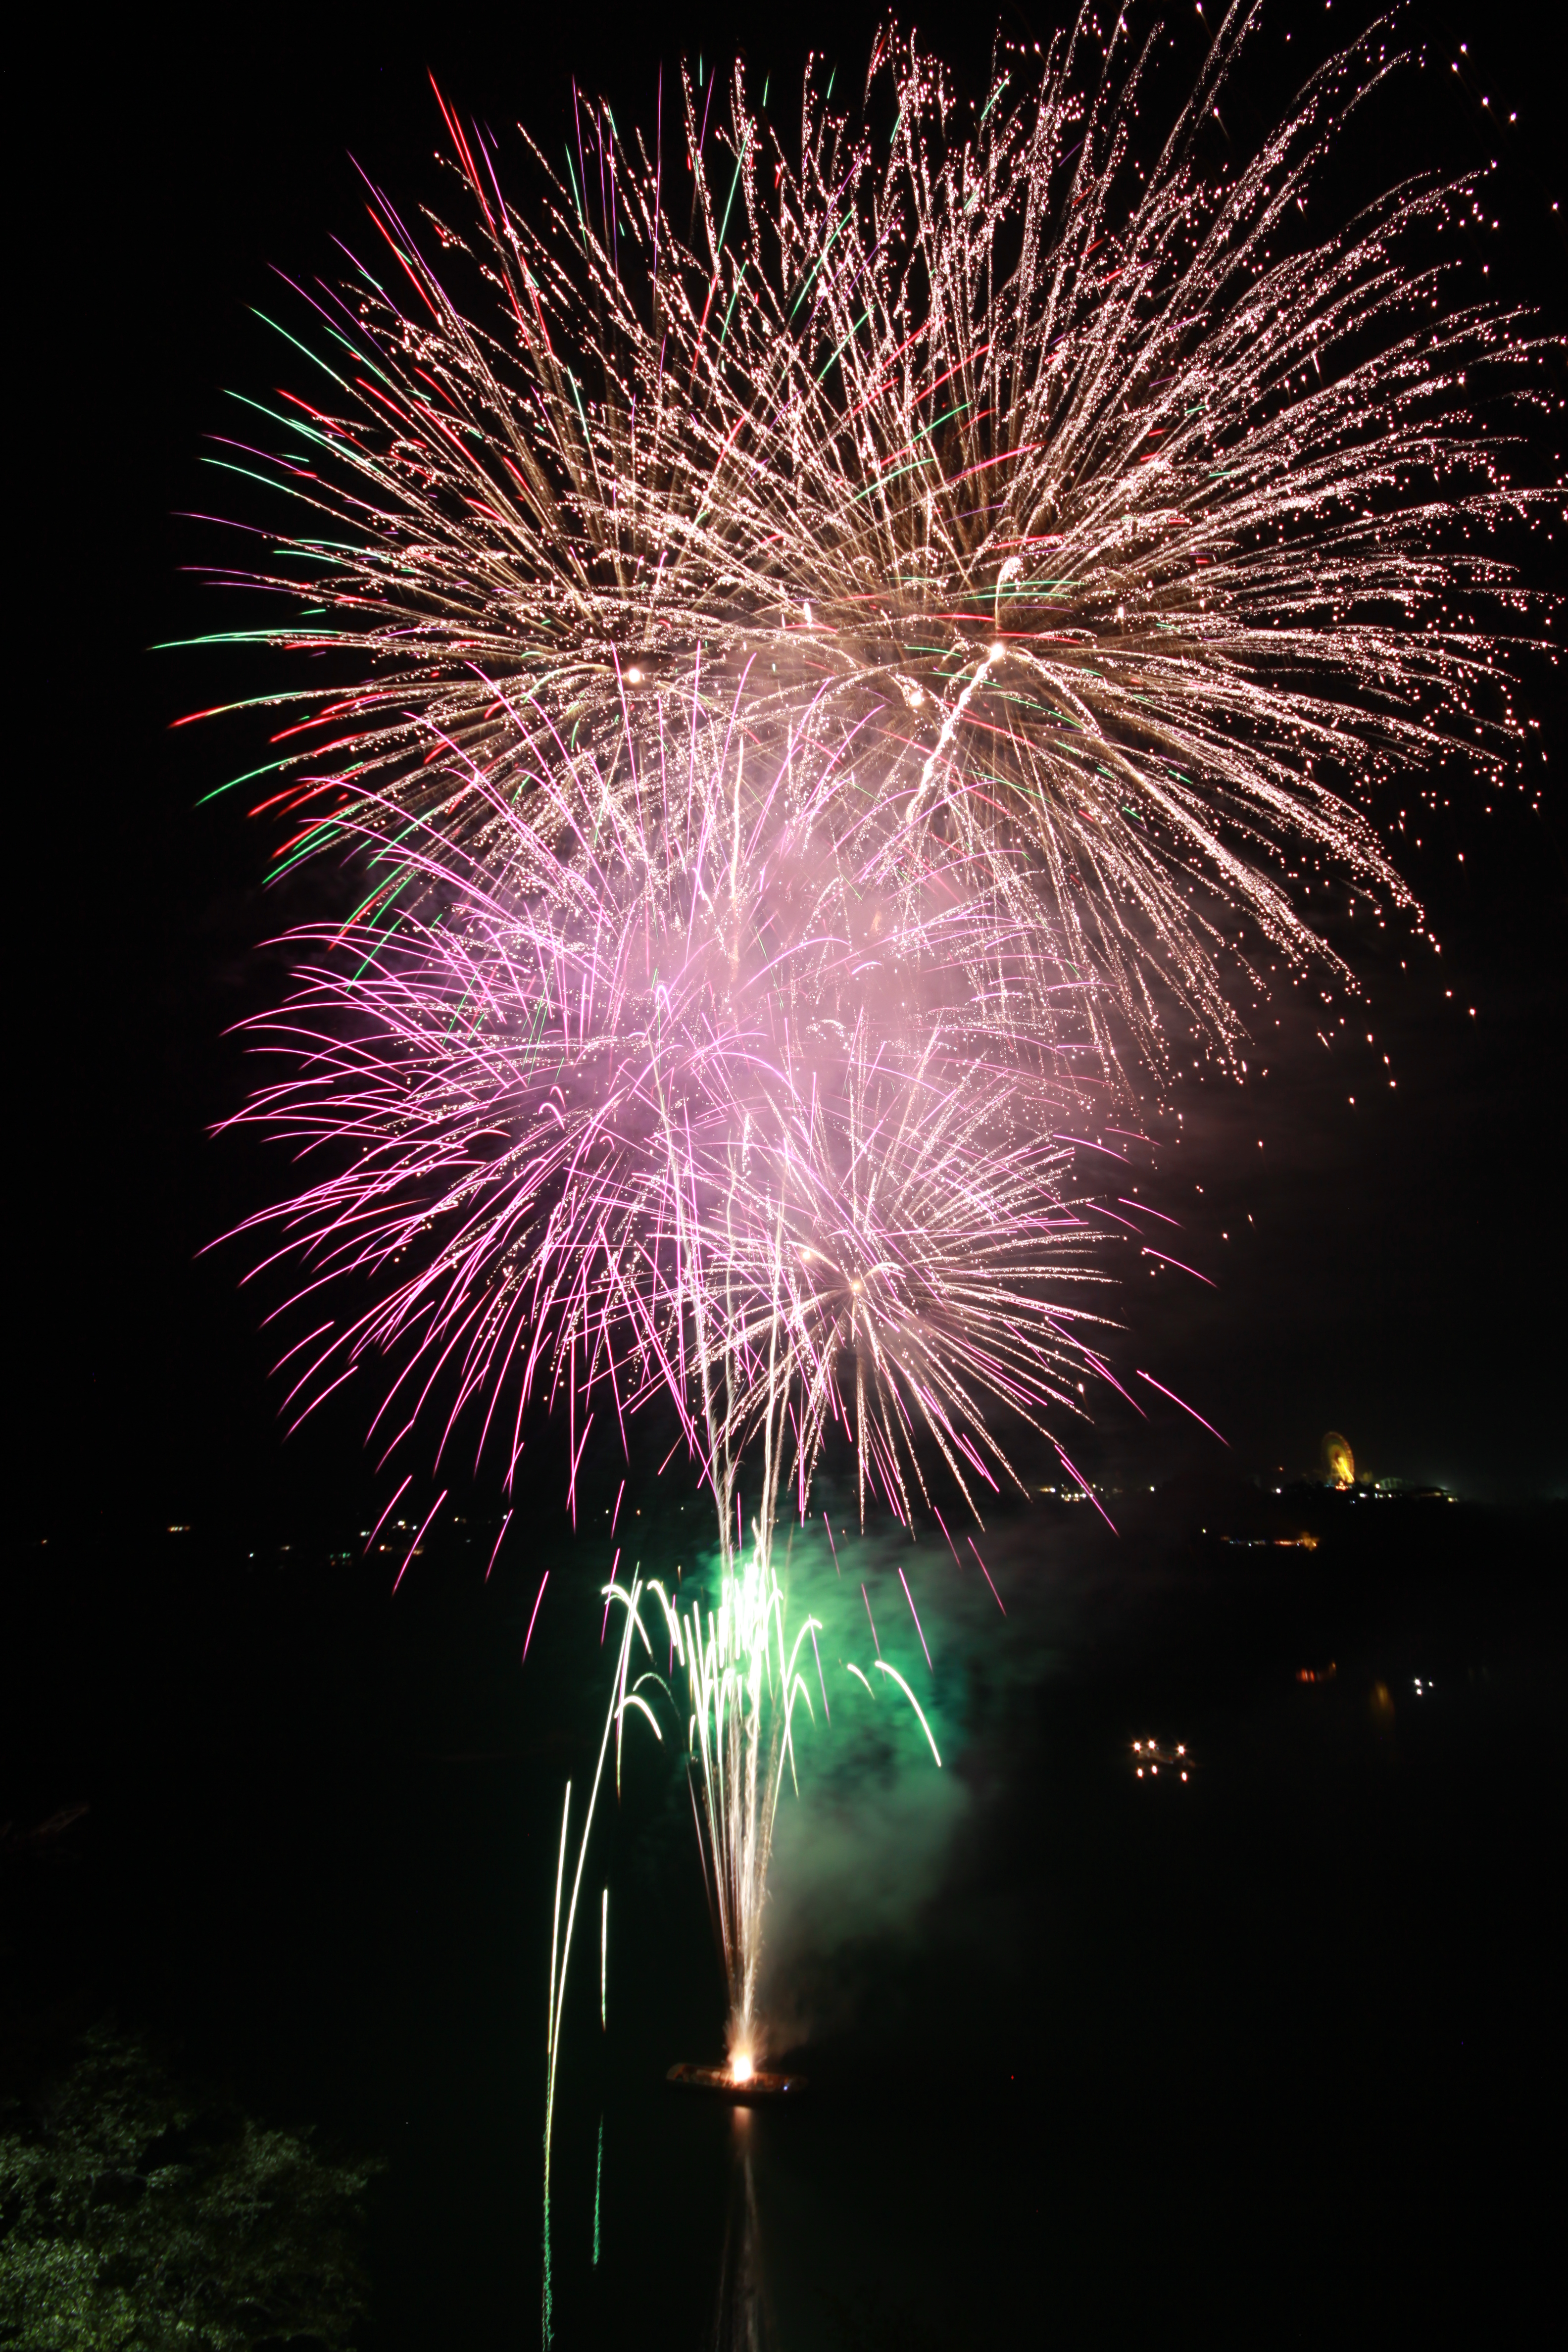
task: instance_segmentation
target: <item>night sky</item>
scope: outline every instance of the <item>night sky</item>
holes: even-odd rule
[[[270,268],[330,268],[331,233],[355,239],[364,220],[351,154],[401,202],[431,190],[438,123],[425,67],[467,108],[556,122],[574,69],[628,110],[648,110],[658,59],[732,41],[742,19],[677,9],[617,34],[455,33],[438,11],[406,36],[351,37],[333,16],[216,20],[65,50],[37,86],[27,213],[13,250],[28,293],[16,697],[22,714],[20,916],[26,941],[15,961],[21,1297],[13,1299],[25,1416],[19,1454],[29,1520],[89,1507],[183,1520],[236,1509],[276,1519],[363,1497],[358,1427],[329,1409],[283,1449],[238,1251],[197,1254],[277,1181],[255,1147],[205,1139],[245,1083],[227,1024],[278,990],[282,967],[256,944],[317,903],[262,894],[268,836],[230,803],[195,806],[249,751],[243,725],[170,730],[181,713],[269,683],[263,663],[147,650],[231,618],[191,576],[214,543],[181,514],[234,499],[199,463],[205,434],[226,428],[224,386],[263,392],[279,375],[274,346],[247,307],[269,300]],[[1400,856],[1442,942],[1442,957],[1334,911],[1330,927],[1366,988],[1334,1003],[1326,1054],[1316,992],[1295,991],[1258,1008],[1254,1084],[1184,1083],[1147,1131],[1163,1142],[1147,1196],[1184,1220],[1188,1254],[1220,1286],[1129,1272],[1121,1358],[1150,1367],[1226,1431],[1237,1469],[1311,1469],[1325,1428],[1343,1429],[1368,1468],[1488,1494],[1560,1490],[1564,1469],[1560,1375],[1563,816],[1552,788],[1536,816],[1527,803],[1567,758],[1561,675],[1537,660],[1522,671],[1521,710],[1538,720],[1550,764],[1490,812],[1469,783]],[[1456,165],[1487,155],[1507,111],[1486,283],[1500,296],[1561,301],[1563,231],[1551,214],[1555,152],[1531,11],[1508,6],[1469,29],[1418,11],[1435,61],[1363,145],[1359,163],[1383,177],[1406,157]],[[864,58],[873,16],[838,8],[756,18],[749,67],[787,88],[810,32],[852,66]],[[1095,1468],[1142,1481],[1205,1466],[1206,1442],[1174,1413],[1147,1429],[1108,1423],[1088,1449]],[[1283,12],[1259,39],[1237,112],[1284,95],[1321,26],[1314,11]],[[930,32],[964,74],[983,74],[987,45],[966,11]]]

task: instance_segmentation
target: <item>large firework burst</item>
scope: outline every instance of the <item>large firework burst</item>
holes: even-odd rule
[[[419,1421],[442,1368],[447,1434],[471,1405],[481,1445],[498,1422],[509,1484],[531,1395],[564,1393],[575,1475],[579,1423],[599,1408],[614,1424],[658,1390],[673,1397],[713,1492],[728,1561],[742,1458],[759,1441],[762,1525],[792,1472],[802,1510],[828,1417],[851,1433],[861,1473],[906,1521],[922,1478],[915,1434],[929,1435],[966,1492],[1006,1461],[984,1418],[987,1399],[1037,1417],[1051,1403],[1079,1409],[1061,1368],[1084,1369],[1075,1311],[1061,1297],[1087,1230],[1062,1198],[1066,1156],[1051,1131],[1072,1091],[1021,1017],[1035,949],[950,854],[895,890],[883,809],[803,755],[748,788],[734,731],[689,724],[652,774],[627,746],[618,780],[560,746],[510,803],[492,796],[472,855],[458,853],[429,825],[406,826],[400,854],[410,908],[391,933],[364,919],[319,935],[293,1000],[255,1025],[287,1071],[245,1114],[328,1161],[320,1179],[250,1221],[308,1259],[310,1294],[368,1280],[370,1304],[321,1324],[303,1344],[293,1393],[314,1399],[369,1361],[398,1363],[375,1417],[390,1447]]]
[[[1228,1054],[1241,1036],[1226,957],[1245,937],[1301,964],[1317,950],[1289,887],[1307,866],[1336,867],[1383,901],[1412,906],[1373,830],[1378,783],[1458,735],[1483,768],[1507,761],[1520,733],[1476,600],[1522,625],[1528,597],[1484,542],[1502,516],[1533,510],[1466,406],[1468,375],[1532,358],[1516,318],[1449,302],[1428,233],[1474,200],[1468,184],[1404,184],[1325,241],[1303,240],[1300,214],[1332,134],[1396,61],[1382,25],[1322,69],[1248,163],[1207,173],[1199,142],[1255,11],[1233,6],[1160,152],[1146,159],[1133,133],[1155,43],[1084,14],[1039,66],[1008,58],[977,117],[910,37],[881,40],[855,124],[808,78],[796,145],[749,108],[739,67],[726,89],[680,78],[674,137],[623,142],[606,106],[579,105],[562,174],[534,148],[539,202],[510,205],[489,142],[447,117],[470,222],[408,226],[376,195],[382,260],[344,289],[317,288],[314,384],[266,413],[289,436],[270,464],[315,520],[284,541],[264,583],[314,611],[267,635],[353,660],[353,689],[316,687],[280,761],[300,856],[377,825],[389,853],[373,905],[391,919],[408,906],[412,866],[395,848],[413,816],[482,858],[488,828],[565,748],[592,752],[604,774],[733,703],[752,763],[779,759],[809,712],[845,785],[897,811],[905,870],[951,843],[1049,952],[1057,1043],[1077,1036],[1090,1066],[1166,1062],[1165,1027],[1194,1028]]]

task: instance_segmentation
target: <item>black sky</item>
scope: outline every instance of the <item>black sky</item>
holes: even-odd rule
[[[745,27],[752,81],[795,89],[807,40],[863,68],[876,16],[855,5],[753,16],[671,8],[639,20],[567,11],[426,12],[416,19],[329,9],[121,22],[109,35],[49,34],[30,87],[13,235],[13,488],[21,502],[11,631],[21,853],[11,870],[23,935],[10,970],[19,1191],[10,1224],[20,1277],[13,1307],[25,1519],[100,1512],[170,1519],[356,1510],[369,1487],[353,1416],[326,1414],[283,1449],[239,1255],[197,1252],[255,1201],[267,1171],[255,1152],[205,1135],[239,1094],[240,1059],[222,1031],[278,978],[254,946],[289,913],[259,890],[269,840],[235,807],[195,803],[239,762],[212,730],[170,730],[180,713],[258,682],[151,646],[225,622],[185,572],[208,551],[181,512],[214,503],[198,462],[228,385],[265,392],[279,364],[247,306],[268,301],[271,268],[327,269],[331,234],[355,239],[364,215],[351,154],[399,199],[430,188],[439,124],[424,73],[487,121],[559,130],[573,72],[634,114],[651,112],[656,70],[686,48],[721,57]],[[1255,1087],[1191,1086],[1177,1095],[1144,1195],[1186,1221],[1184,1254],[1220,1286],[1131,1268],[1120,1357],[1179,1388],[1227,1433],[1239,1468],[1310,1467],[1325,1427],[1343,1428],[1371,1467],[1486,1491],[1561,1491],[1568,1465],[1563,1415],[1563,908],[1568,823],[1555,785],[1540,816],[1464,792],[1405,869],[1430,908],[1442,958],[1347,933],[1368,997],[1334,1005],[1347,1041],[1326,1055],[1300,993],[1261,1013]],[[1434,62],[1386,116],[1378,139],[1450,167],[1499,154],[1489,284],[1563,315],[1559,58],[1533,46],[1533,11],[1509,5],[1472,29],[1417,12]],[[1211,1458],[1174,1412],[1147,1431],[1111,1422],[1091,1452],[1096,1465],[1153,1478]],[[1338,7],[1276,9],[1259,39],[1256,104],[1293,80],[1295,58],[1352,22]],[[1568,757],[1561,675],[1531,665],[1521,694],[1559,779]],[[980,11],[924,12],[930,41],[978,79],[990,40]]]

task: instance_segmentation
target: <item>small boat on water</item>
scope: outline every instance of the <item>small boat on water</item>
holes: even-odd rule
[[[742,2103],[801,2094],[807,2085],[805,2076],[779,2074],[760,2070],[736,2071],[731,2068],[678,2063],[669,2068],[666,2080],[673,2087],[706,2093]]]

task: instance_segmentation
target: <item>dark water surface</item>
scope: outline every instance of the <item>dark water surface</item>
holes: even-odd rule
[[[589,1864],[562,2069],[552,2238],[558,2342],[812,2346],[1406,2341],[1458,2313],[1493,2326],[1521,2307],[1542,2263],[1562,2075],[1563,1512],[1322,1499],[1306,1507],[1317,1549],[1220,1543],[1226,1507],[1161,1498],[1119,1544],[1042,1510],[998,1539],[994,1682],[970,1669],[953,1825],[908,1888],[801,1946],[792,2031],[811,2087],[797,2110],[734,2111],[663,2087],[669,2062],[721,2055],[721,2000],[682,1779],[645,1741]],[[388,2162],[372,2200],[370,2352],[528,2345],[540,2340],[541,2134],[550,1910],[563,1782],[591,1772],[605,1682],[587,1570],[565,1548],[526,1670],[517,1663],[543,1551],[483,1587],[480,1535],[422,1559],[398,1596],[326,1545],[106,1529],[26,1551],[7,1579],[5,1817],[26,1829],[70,1802],[91,1810],[47,1841],[6,1848],[6,2071],[32,2095],[89,2021],[108,2012],[258,2115]],[[1132,1740],[1187,1748],[1192,1779],[1135,1779]],[[611,1885],[608,2032],[598,2024],[598,1898]]]

